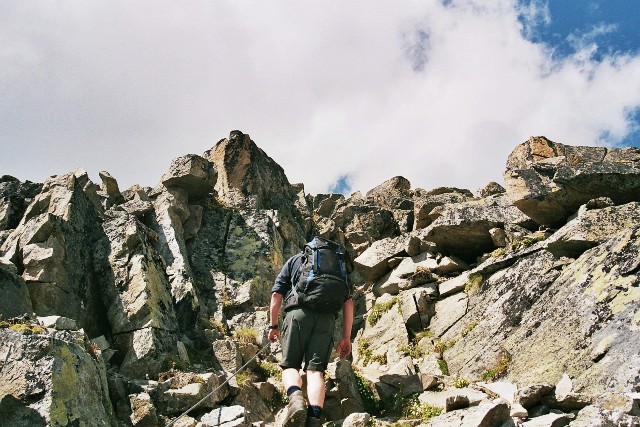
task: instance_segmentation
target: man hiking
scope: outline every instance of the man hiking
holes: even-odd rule
[[[342,337],[336,347],[342,360],[351,353],[351,330],[353,322],[354,307],[352,298],[353,288],[349,282],[348,275],[351,270],[351,264],[347,255],[338,244],[315,236],[305,247],[303,252],[292,257],[284,265],[273,286],[270,307],[269,339],[273,341],[280,338],[278,319],[281,306],[284,302],[284,317],[281,342],[283,355],[280,365],[283,370],[282,378],[289,402],[283,427],[313,427],[322,425],[321,418],[325,395],[325,384],[324,375],[332,350],[335,322],[338,312],[342,308],[343,316]],[[306,374],[308,407],[302,389],[302,381],[299,371],[303,361]]]

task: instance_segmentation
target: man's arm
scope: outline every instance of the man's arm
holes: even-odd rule
[[[283,295],[277,292],[272,292],[271,296],[270,309],[270,326],[278,326],[278,319],[280,308],[282,304],[283,299]],[[280,338],[280,329],[269,329],[268,337],[270,341],[274,341]]]
[[[353,299],[349,298],[343,305],[343,331],[342,338],[338,344],[336,348],[340,355],[341,359],[345,359],[350,354],[351,350],[351,332],[353,323],[354,315],[354,306]]]

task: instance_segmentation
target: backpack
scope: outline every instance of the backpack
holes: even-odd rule
[[[299,269],[292,275],[292,288],[285,300],[285,310],[298,306],[307,307],[317,311],[337,313],[351,294],[351,288],[348,275],[354,268],[348,255],[338,243],[315,236],[305,247],[301,256]]]

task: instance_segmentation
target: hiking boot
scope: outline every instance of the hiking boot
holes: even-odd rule
[[[289,404],[288,404],[286,417],[282,427],[304,427],[307,411],[307,407],[303,393],[300,389],[289,396]]]
[[[309,416],[307,417],[306,426],[304,427],[322,427],[323,423],[322,425],[321,419],[315,417]]]

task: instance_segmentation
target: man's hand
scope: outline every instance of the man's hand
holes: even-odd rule
[[[336,349],[339,353],[341,359],[346,359],[351,352],[351,342],[349,338],[342,338],[336,347]]]
[[[272,342],[273,342],[280,339],[280,330],[278,329],[270,329],[268,335],[268,339]]]

